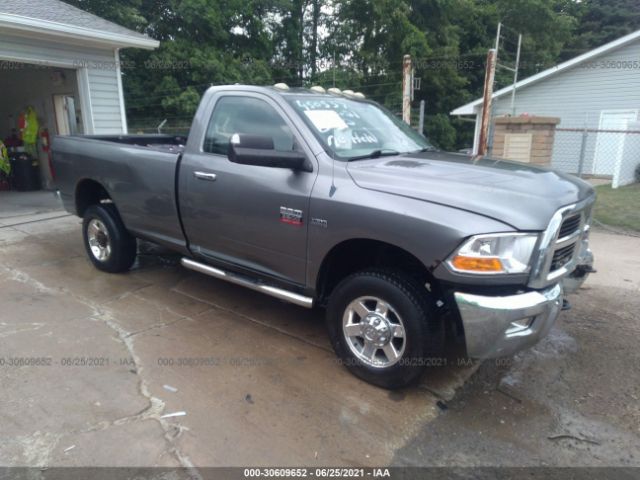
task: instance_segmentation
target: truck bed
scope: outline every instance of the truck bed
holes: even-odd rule
[[[104,187],[110,197],[118,206],[120,215],[127,229],[135,235],[178,250],[185,248],[186,242],[180,225],[176,194],[176,178],[178,161],[186,142],[186,136],[144,134],[133,135],[58,136],[53,139],[53,164],[60,195],[66,210],[76,214],[82,214],[74,202],[76,190],[79,186],[94,182]]]
[[[176,136],[160,134],[139,134],[137,135],[88,135],[82,137],[96,140],[149,148],[170,153],[182,153],[188,138],[184,136]]]

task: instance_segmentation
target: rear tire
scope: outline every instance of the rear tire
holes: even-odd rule
[[[326,321],[333,348],[346,367],[356,376],[372,384],[389,389],[401,388],[415,383],[421,376],[427,366],[440,364],[445,338],[442,318],[437,315],[430,294],[414,279],[404,273],[391,270],[372,269],[356,273],[344,279],[334,290],[329,298]]]
[[[117,273],[127,271],[134,263],[137,252],[137,241],[126,229],[114,205],[110,204],[90,205],[86,210],[83,220],[83,238],[86,251],[93,265],[100,270],[111,273]]]

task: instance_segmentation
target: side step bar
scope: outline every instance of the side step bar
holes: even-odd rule
[[[182,266],[189,269],[248,288],[277,298],[306,308],[313,308],[313,298],[301,295],[282,289],[252,281],[251,279],[218,269],[185,257],[182,257],[181,262]]]

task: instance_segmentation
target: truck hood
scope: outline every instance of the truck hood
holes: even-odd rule
[[[594,194],[593,188],[587,183],[575,177],[540,167],[488,157],[475,158],[460,154],[440,152],[424,152],[349,162],[347,169],[355,183],[361,188],[403,196],[465,210],[498,220],[520,230],[544,230],[555,212],[561,207],[575,203]]]

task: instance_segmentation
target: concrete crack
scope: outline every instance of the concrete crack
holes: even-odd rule
[[[102,430],[113,426],[151,419],[158,421],[164,433],[164,438],[168,446],[168,451],[177,459],[181,466],[189,470],[193,478],[201,479],[202,478],[188,456],[181,451],[177,443],[181,433],[184,429],[160,417],[166,405],[161,399],[151,395],[147,383],[142,375],[144,369],[134,347],[134,337],[116,322],[112,312],[107,308],[64,288],[54,289],[35,279],[26,273],[0,263],[0,269],[8,275],[9,279],[23,283],[30,286],[40,292],[68,296],[91,309],[92,313],[89,318],[94,320],[101,321],[116,333],[119,340],[123,343],[134,362],[136,374],[138,378],[139,393],[149,401],[149,406],[137,414],[129,416],[110,422],[103,422],[90,428],[89,431],[96,430]],[[48,459],[48,455],[32,463],[41,463]],[[54,445],[47,450],[51,452],[57,442],[58,438],[53,442],[46,442]]]
[[[178,312],[167,306],[163,306],[162,310],[172,315],[178,316],[191,321],[197,321],[193,317],[188,315],[184,315]],[[134,292],[134,297],[148,304],[157,308],[157,304],[150,300]],[[213,310],[213,307],[209,306],[207,310],[197,313],[196,316],[199,316],[209,311]],[[199,302],[204,304],[209,305],[206,302]],[[143,289],[139,289],[135,291],[137,292]],[[181,295],[183,293],[177,292]]]
[[[183,320],[193,320],[189,317],[184,316],[168,322],[166,322],[152,325],[146,328],[125,334],[125,338],[129,338],[137,335],[143,333],[153,330],[170,326]]]
[[[31,331],[36,331],[43,327],[46,324],[38,323],[30,323],[31,327],[17,328],[13,330],[5,331],[0,332],[0,338],[6,338],[6,337],[20,333]],[[4,323],[0,323],[0,327],[7,326],[9,324]]]
[[[577,441],[589,443],[595,445],[600,445],[600,442],[588,438],[575,435],[571,434],[555,434],[557,435],[553,435],[546,437],[551,440],[568,439],[572,439]]]

